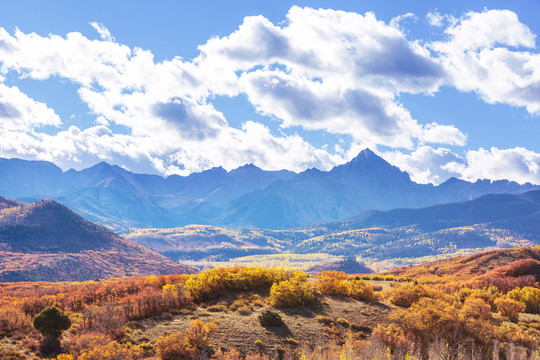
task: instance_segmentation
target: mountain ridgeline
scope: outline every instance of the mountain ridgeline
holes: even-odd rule
[[[101,163],[81,171],[71,170],[64,172],[52,163],[40,161],[28,161],[17,159],[0,159],[0,194],[24,202],[36,201],[44,198],[56,200],[92,220],[120,230],[135,227],[171,227],[198,224],[239,227],[249,226],[272,229],[283,229],[333,221],[354,216],[371,209],[387,210],[398,208],[415,208],[473,199],[486,194],[506,193],[515,194],[540,188],[535,185],[512,182],[483,180],[472,183],[453,178],[438,186],[419,184],[412,181],[408,174],[391,165],[367,148],[351,161],[327,171],[311,169],[297,174],[288,170],[266,171],[250,164],[228,172],[220,167],[183,177],[175,175],[165,178],[154,175],[135,174],[117,166]]]

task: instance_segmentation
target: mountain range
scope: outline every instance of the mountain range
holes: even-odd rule
[[[149,249],[118,236],[110,230],[87,220],[55,201],[45,200],[30,204],[24,204],[0,197],[0,281],[77,281],[133,275],[184,273],[193,272],[193,269],[178,264]]]
[[[504,181],[479,180],[473,183],[452,178],[438,186],[414,183],[407,173],[390,164],[367,148],[349,162],[327,171],[311,169],[298,173],[285,170],[277,171],[266,171],[249,164],[228,172],[220,167],[187,176],[172,175],[165,178],[156,175],[136,174],[119,167],[102,162],[92,167],[79,171],[71,169],[65,172],[51,162],[14,159],[0,159],[0,194],[24,202],[52,199],[60,202],[91,220],[118,230],[147,227],[173,227],[191,224],[204,224],[221,226],[284,229],[333,221],[354,216],[371,209],[386,210],[397,208],[416,208],[445,203],[468,200],[490,193],[520,193],[540,188],[536,185]]]
[[[475,252],[485,249],[540,245],[540,189],[520,194],[488,194],[472,200],[414,209],[371,210],[345,220],[286,230],[275,230],[251,228],[234,229],[203,225],[196,225],[167,229],[137,229],[125,237],[173,259],[235,261],[239,257],[254,255],[253,260],[261,259],[270,254],[287,254],[291,256],[313,254],[328,254],[332,256],[359,257],[373,261],[393,261],[399,258],[413,258]]]

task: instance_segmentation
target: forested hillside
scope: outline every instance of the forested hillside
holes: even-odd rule
[[[118,236],[107,228],[93,223],[83,218],[59,203],[48,200],[26,205],[2,198],[0,204],[0,281],[75,281],[133,275],[181,273],[193,270],[175,263],[155,252]]]

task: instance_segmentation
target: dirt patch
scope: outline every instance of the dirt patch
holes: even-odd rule
[[[198,307],[189,314],[175,315],[169,319],[163,320],[151,319],[138,322],[134,325],[141,330],[134,339],[141,342],[146,341],[154,342],[156,338],[172,332],[185,330],[189,325],[191,321],[197,318],[205,322],[216,322],[218,330],[213,339],[214,349],[230,349],[235,348],[243,354],[255,353],[263,349],[267,353],[277,352],[278,349],[293,348],[307,344],[314,346],[326,344],[330,341],[341,342],[350,331],[354,336],[361,337],[367,336],[374,327],[384,321],[390,309],[389,305],[377,302],[369,303],[339,297],[319,296],[317,305],[308,307],[291,309],[270,309],[279,313],[283,319],[285,326],[279,327],[263,327],[259,324],[258,315],[263,311],[271,308],[267,305],[254,308],[251,314],[242,315],[235,311],[211,312],[204,308]],[[319,321],[322,316],[333,319],[331,323]],[[347,321],[337,322],[339,318]]]

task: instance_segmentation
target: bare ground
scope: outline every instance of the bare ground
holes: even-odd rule
[[[213,346],[215,350],[219,349],[228,350],[234,348],[244,354],[255,353],[263,349],[267,353],[276,352],[281,349],[305,346],[315,347],[332,341],[341,342],[349,332],[356,337],[362,338],[369,334],[376,325],[384,321],[391,308],[389,304],[377,302],[368,303],[339,297],[319,296],[316,304],[308,307],[289,309],[274,309],[265,304],[257,306],[251,304],[252,312],[247,315],[242,315],[238,312],[230,310],[213,312],[203,307],[194,308],[190,313],[174,315],[167,319],[149,319],[133,323],[132,327],[139,329],[133,337],[135,341],[140,342],[148,341],[153,343],[157,338],[176,331],[183,331],[188,327],[191,321],[197,318],[204,322],[215,322],[217,326],[217,332],[213,338]],[[279,313],[284,320],[285,326],[279,327],[262,327],[258,320],[258,316],[263,310],[271,309]],[[236,298],[232,297],[227,300],[231,303]]]

